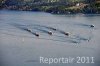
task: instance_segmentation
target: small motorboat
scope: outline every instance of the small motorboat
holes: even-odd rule
[[[38,37],[39,37],[39,34],[35,33],[33,34]]]
[[[94,27],[94,25],[90,25],[90,27]]]
[[[65,35],[68,36],[69,36],[69,33],[64,32]]]
[[[52,35],[52,31],[49,31],[48,34],[51,35]]]

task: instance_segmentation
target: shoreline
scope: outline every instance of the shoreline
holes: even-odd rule
[[[29,12],[41,12],[48,13],[56,15],[100,15],[100,13],[68,13],[70,14],[62,13],[53,13],[42,11],[35,11],[23,10],[18,10],[6,9],[0,9],[0,11],[21,11],[26,12],[24,11]]]

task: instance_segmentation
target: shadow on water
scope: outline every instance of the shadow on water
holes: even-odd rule
[[[56,31],[57,29],[53,27],[41,25],[35,24],[30,26],[34,26],[43,27],[49,29]]]
[[[68,36],[68,33],[62,30],[53,27],[50,27],[50,26],[38,25],[38,24],[33,25],[33,26],[43,27],[50,30],[52,30]],[[32,26],[32,25],[31,26]]]
[[[15,27],[28,32],[38,37],[39,37],[39,33],[38,35],[37,33],[32,31],[26,27],[22,27],[18,25],[20,24],[16,24],[14,23],[11,25],[15,26]]]
[[[56,39],[52,39],[39,37],[36,38],[35,36],[25,36],[12,34],[5,32],[0,32],[0,33],[12,36],[21,37],[22,39],[22,37],[26,38],[24,37],[29,38],[41,39],[54,41],[64,42],[75,43],[80,43],[78,41],[70,40],[66,40]]]
[[[44,27],[48,29],[49,29],[60,32],[59,32],[64,34],[65,32],[61,30],[52,27],[44,26],[43,25],[34,24],[34,25],[21,25],[22,24],[12,23],[11,25],[16,26],[18,28],[22,30],[24,30],[33,34],[36,36],[36,32],[34,33],[34,32],[30,31],[31,29],[35,29],[38,30],[48,34],[51,35],[51,34],[49,34],[49,31],[41,28],[41,27]],[[63,42],[66,42],[66,41],[72,42],[72,43],[80,43],[81,40],[83,40],[83,41],[89,41],[89,38],[80,37],[80,36],[73,36],[73,37],[69,37],[69,36],[59,36],[59,35],[53,35],[54,37],[60,38],[60,39],[63,39]],[[37,26],[37,27],[34,27],[29,30],[28,27],[30,27],[30,26]],[[44,38],[41,38],[39,37],[40,39],[44,39]],[[48,39],[48,40],[52,40],[52,39]],[[85,26],[88,26],[88,25],[85,25]],[[55,40],[55,41],[58,41],[58,40]],[[39,27],[39,28],[38,28]]]
[[[38,39],[47,40],[60,42],[65,42],[63,43],[67,42],[77,44],[81,43],[80,42],[71,40],[65,40],[57,39],[53,39],[43,38],[32,36],[23,35],[19,35],[15,34],[17,35],[6,32],[0,32],[0,34],[8,35],[16,37],[27,38],[31,38]],[[79,47],[81,46],[77,47],[78,48],[82,48],[94,50],[96,49],[94,48],[81,47]],[[39,62],[36,60],[29,60],[26,62]]]
[[[46,26],[35,24],[33,25],[20,25],[23,26],[33,26],[44,27],[48,29],[49,29],[60,32],[61,33],[65,35],[66,32],[55,28],[54,27]],[[73,37],[75,38],[71,37],[70,36],[71,39],[75,39],[79,40],[88,41],[90,39],[78,36]],[[68,36],[66,37],[67,36],[62,36],[54,35],[54,36],[63,38],[70,38]],[[46,31],[42,29],[34,28],[44,32],[48,33],[50,31]],[[88,26],[90,25],[83,24],[83,26]],[[82,24],[81,23],[81,25],[82,25]]]
[[[39,28],[43,27],[47,29],[52,30],[58,32],[67,36],[70,34],[64,31],[53,27],[41,25],[36,24],[32,25],[23,25],[17,24],[15,25],[22,26],[28,27],[32,26],[37,27],[41,27]],[[49,31],[43,29],[35,28],[33,29],[36,29],[49,34],[51,35],[51,33],[49,33]]]
[[[79,23],[74,23],[74,25],[81,26],[93,29],[95,28],[95,26],[91,24],[87,24]]]
[[[44,33],[46,33],[50,35],[52,35],[52,32],[50,31],[46,31],[48,30],[37,28],[33,28],[40,31]]]

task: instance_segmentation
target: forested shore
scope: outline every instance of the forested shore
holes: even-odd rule
[[[100,1],[98,0],[0,0],[0,7],[1,11],[3,9],[13,10],[28,11],[40,11],[56,14],[75,14],[79,13],[88,14],[100,14]]]

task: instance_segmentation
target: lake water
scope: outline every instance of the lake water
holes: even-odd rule
[[[40,12],[19,11],[14,11],[2,10],[0,12],[0,66],[100,66],[100,33],[100,15],[95,14],[83,15],[85,14],[69,15],[56,15],[48,13]],[[51,64],[45,63],[40,63],[40,56],[50,58],[58,58],[65,57],[63,58],[70,57],[75,58],[79,56],[82,57],[94,57],[94,63],[79,63],[79,64],[75,62],[76,60],[72,63],[68,63],[64,64],[60,63],[55,63]],[[66,36],[64,33],[64,32],[68,32],[70,36]],[[52,31],[53,34],[51,35],[47,33],[51,31]],[[34,33],[40,34],[39,35],[39,37],[35,36],[35,34]],[[26,29],[32,30],[31,31],[31,32],[27,30]],[[94,25],[94,27],[91,27],[91,25]],[[57,30],[53,30],[54,27]]]

